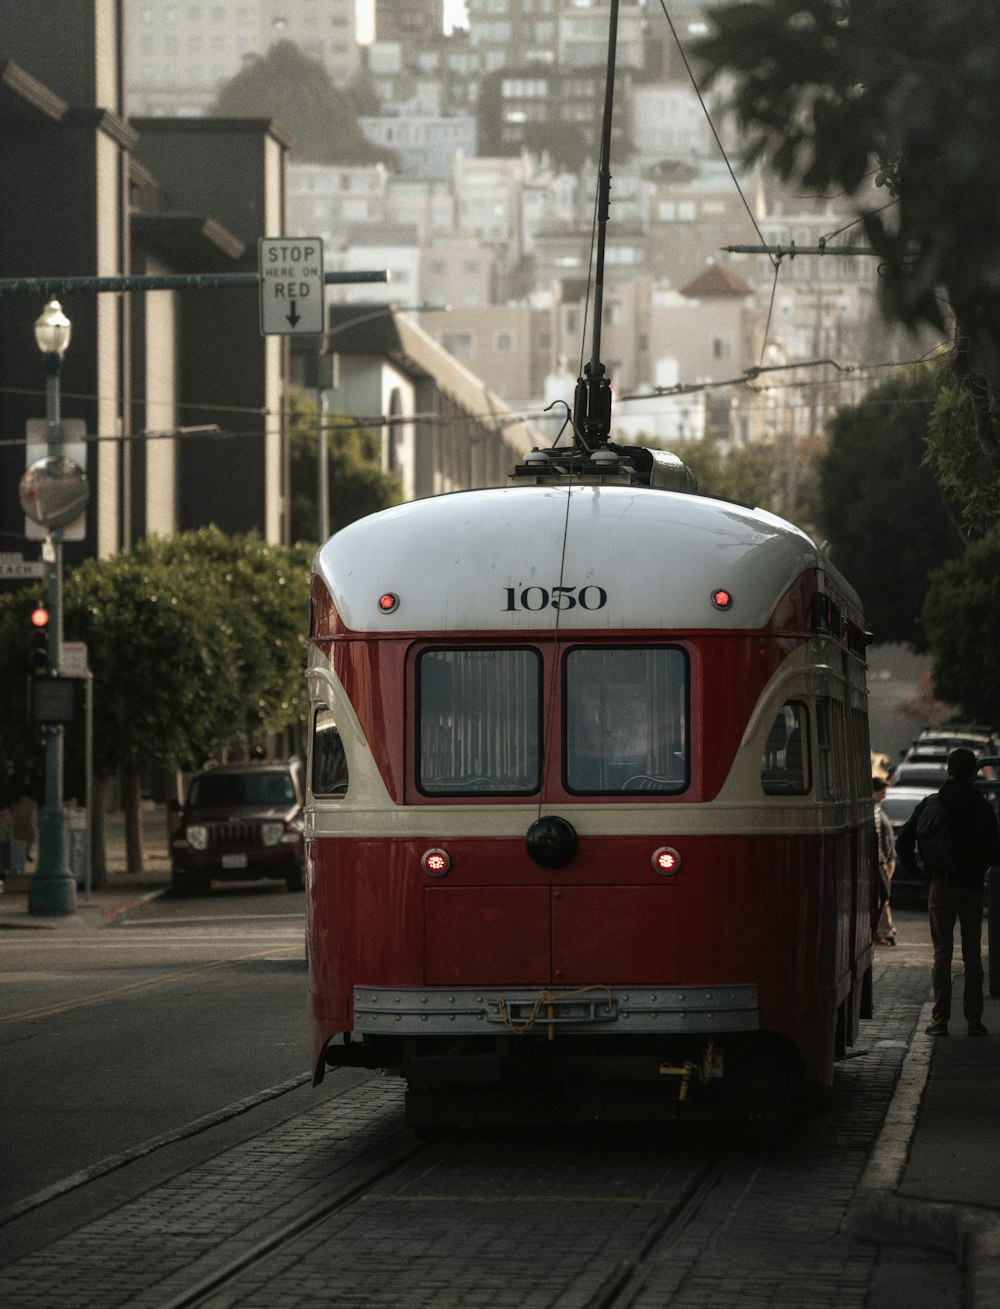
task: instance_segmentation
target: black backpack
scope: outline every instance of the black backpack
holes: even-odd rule
[[[933,794],[925,802],[916,826],[916,847],[918,862],[924,877],[953,879],[958,871],[954,850],[954,839],[947,814],[938,796]]]

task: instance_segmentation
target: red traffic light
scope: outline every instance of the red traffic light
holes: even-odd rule
[[[30,619],[32,634],[31,666],[35,676],[44,675],[49,672],[49,635],[48,628],[50,617],[48,609],[42,604],[38,604],[31,612]]]

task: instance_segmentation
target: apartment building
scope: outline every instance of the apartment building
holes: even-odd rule
[[[215,100],[219,86],[240,72],[248,60],[264,55],[276,41],[291,40],[307,55],[322,62],[336,82],[349,82],[361,68],[361,52],[356,40],[356,0],[204,0],[199,4],[180,0],[124,0],[126,99],[131,116],[203,116]]]

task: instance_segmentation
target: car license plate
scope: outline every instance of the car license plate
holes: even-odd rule
[[[246,868],[248,862],[246,854],[224,854],[221,859],[221,865],[223,869],[235,869]]]

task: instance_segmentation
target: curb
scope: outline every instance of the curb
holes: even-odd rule
[[[966,1276],[966,1309],[995,1309],[1000,1303],[1000,1220],[979,1210],[947,1203],[903,1197],[898,1194],[920,1105],[929,1076],[934,1039],[923,1032],[931,1020],[933,1004],[929,1000],[922,1010],[901,1069],[899,1079],[881,1131],[845,1219],[845,1231],[864,1241],[939,1249],[951,1255]]]
[[[131,909],[163,897],[168,893],[170,887],[164,887],[140,895],[134,896],[127,900],[101,910],[101,919],[106,923],[112,922],[118,917]]]
[[[0,910],[0,930],[52,930],[69,925],[78,926],[91,921],[97,927],[110,925],[126,912],[141,905],[165,896],[170,888],[165,886],[101,908],[92,901],[79,903],[75,912],[69,915],[31,915],[27,908],[7,913]]]

